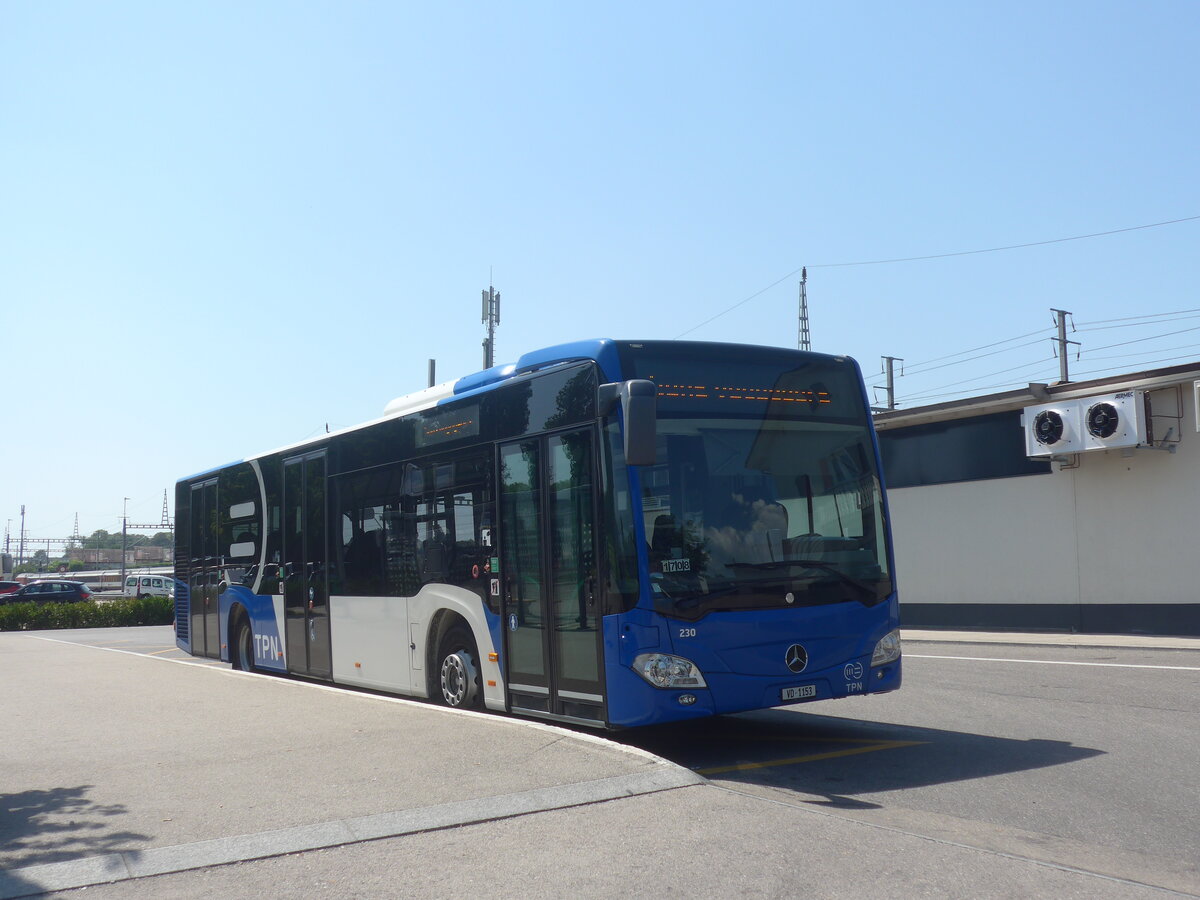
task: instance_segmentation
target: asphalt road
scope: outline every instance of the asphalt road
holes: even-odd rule
[[[627,740],[703,773],[712,783],[758,796],[797,802],[852,820],[1109,875],[1196,892],[1200,845],[1200,758],[1195,741],[1200,729],[1200,651],[937,644],[906,643],[906,686],[895,694],[756,713],[631,735]]]
[[[494,715],[456,714],[424,704],[239,673],[174,651],[168,628],[0,635],[0,708],[7,735],[0,756],[0,899],[57,887],[89,897],[304,896],[661,896],[1147,897],[1200,896],[1200,753],[1200,648],[1056,646],[906,641],[905,688],[894,694],[801,706],[602,737]]]

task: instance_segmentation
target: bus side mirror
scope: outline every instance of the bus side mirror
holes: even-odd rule
[[[657,389],[652,381],[644,379],[636,379],[623,382],[603,384],[598,387],[597,402],[598,414],[602,417],[610,415],[619,401],[622,410],[624,422],[624,448],[625,462],[630,465],[653,465],[656,461],[656,411]]]

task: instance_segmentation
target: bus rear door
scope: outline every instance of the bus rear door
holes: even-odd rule
[[[190,555],[189,580],[191,653],[219,659],[221,649],[219,611],[220,558],[218,549],[217,520],[217,478],[192,485],[190,503]]]
[[[326,528],[326,460],[324,450],[284,460],[283,521],[283,591],[284,595],[287,669],[290,673],[328,679],[332,673],[329,615]]]

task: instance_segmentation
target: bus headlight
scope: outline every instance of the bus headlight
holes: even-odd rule
[[[901,639],[899,630],[893,630],[877,642],[872,655],[871,666],[876,667],[890,663],[900,658],[901,654]]]
[[[668,654],[655,653],[638,654],[633,663],[633,669],[649,683],[658,688],[687,688],[706,687],[706,683],[698,668],[689,660]]]

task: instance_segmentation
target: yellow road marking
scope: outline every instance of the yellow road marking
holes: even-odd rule
[[[178,647],[173,647],[163,650],[150,652],[146,654],[152,656],[159,655],[164,653],[177,652],[181,652]]]
[[[786,765],[791,765],[898,748],[921,745],[929,742],[903,741],[882,741],[872,743],[865,746],[789,758],[700,769],[694,770],[699,774],[707,776],[739,771],[746,771]],[[848,739],[823,739],[827,741],[844,741]]]
[[[714,737],[706,737],[706,740],[725,741],[765,742],[770,741],[795,743],[799,742],[808,743],[838,743],[871,744],[881,743],[880,741],[863,738],[813,737],[798,737],[794,734],[766,735],[748,734],[744,735],[726,735]]]

